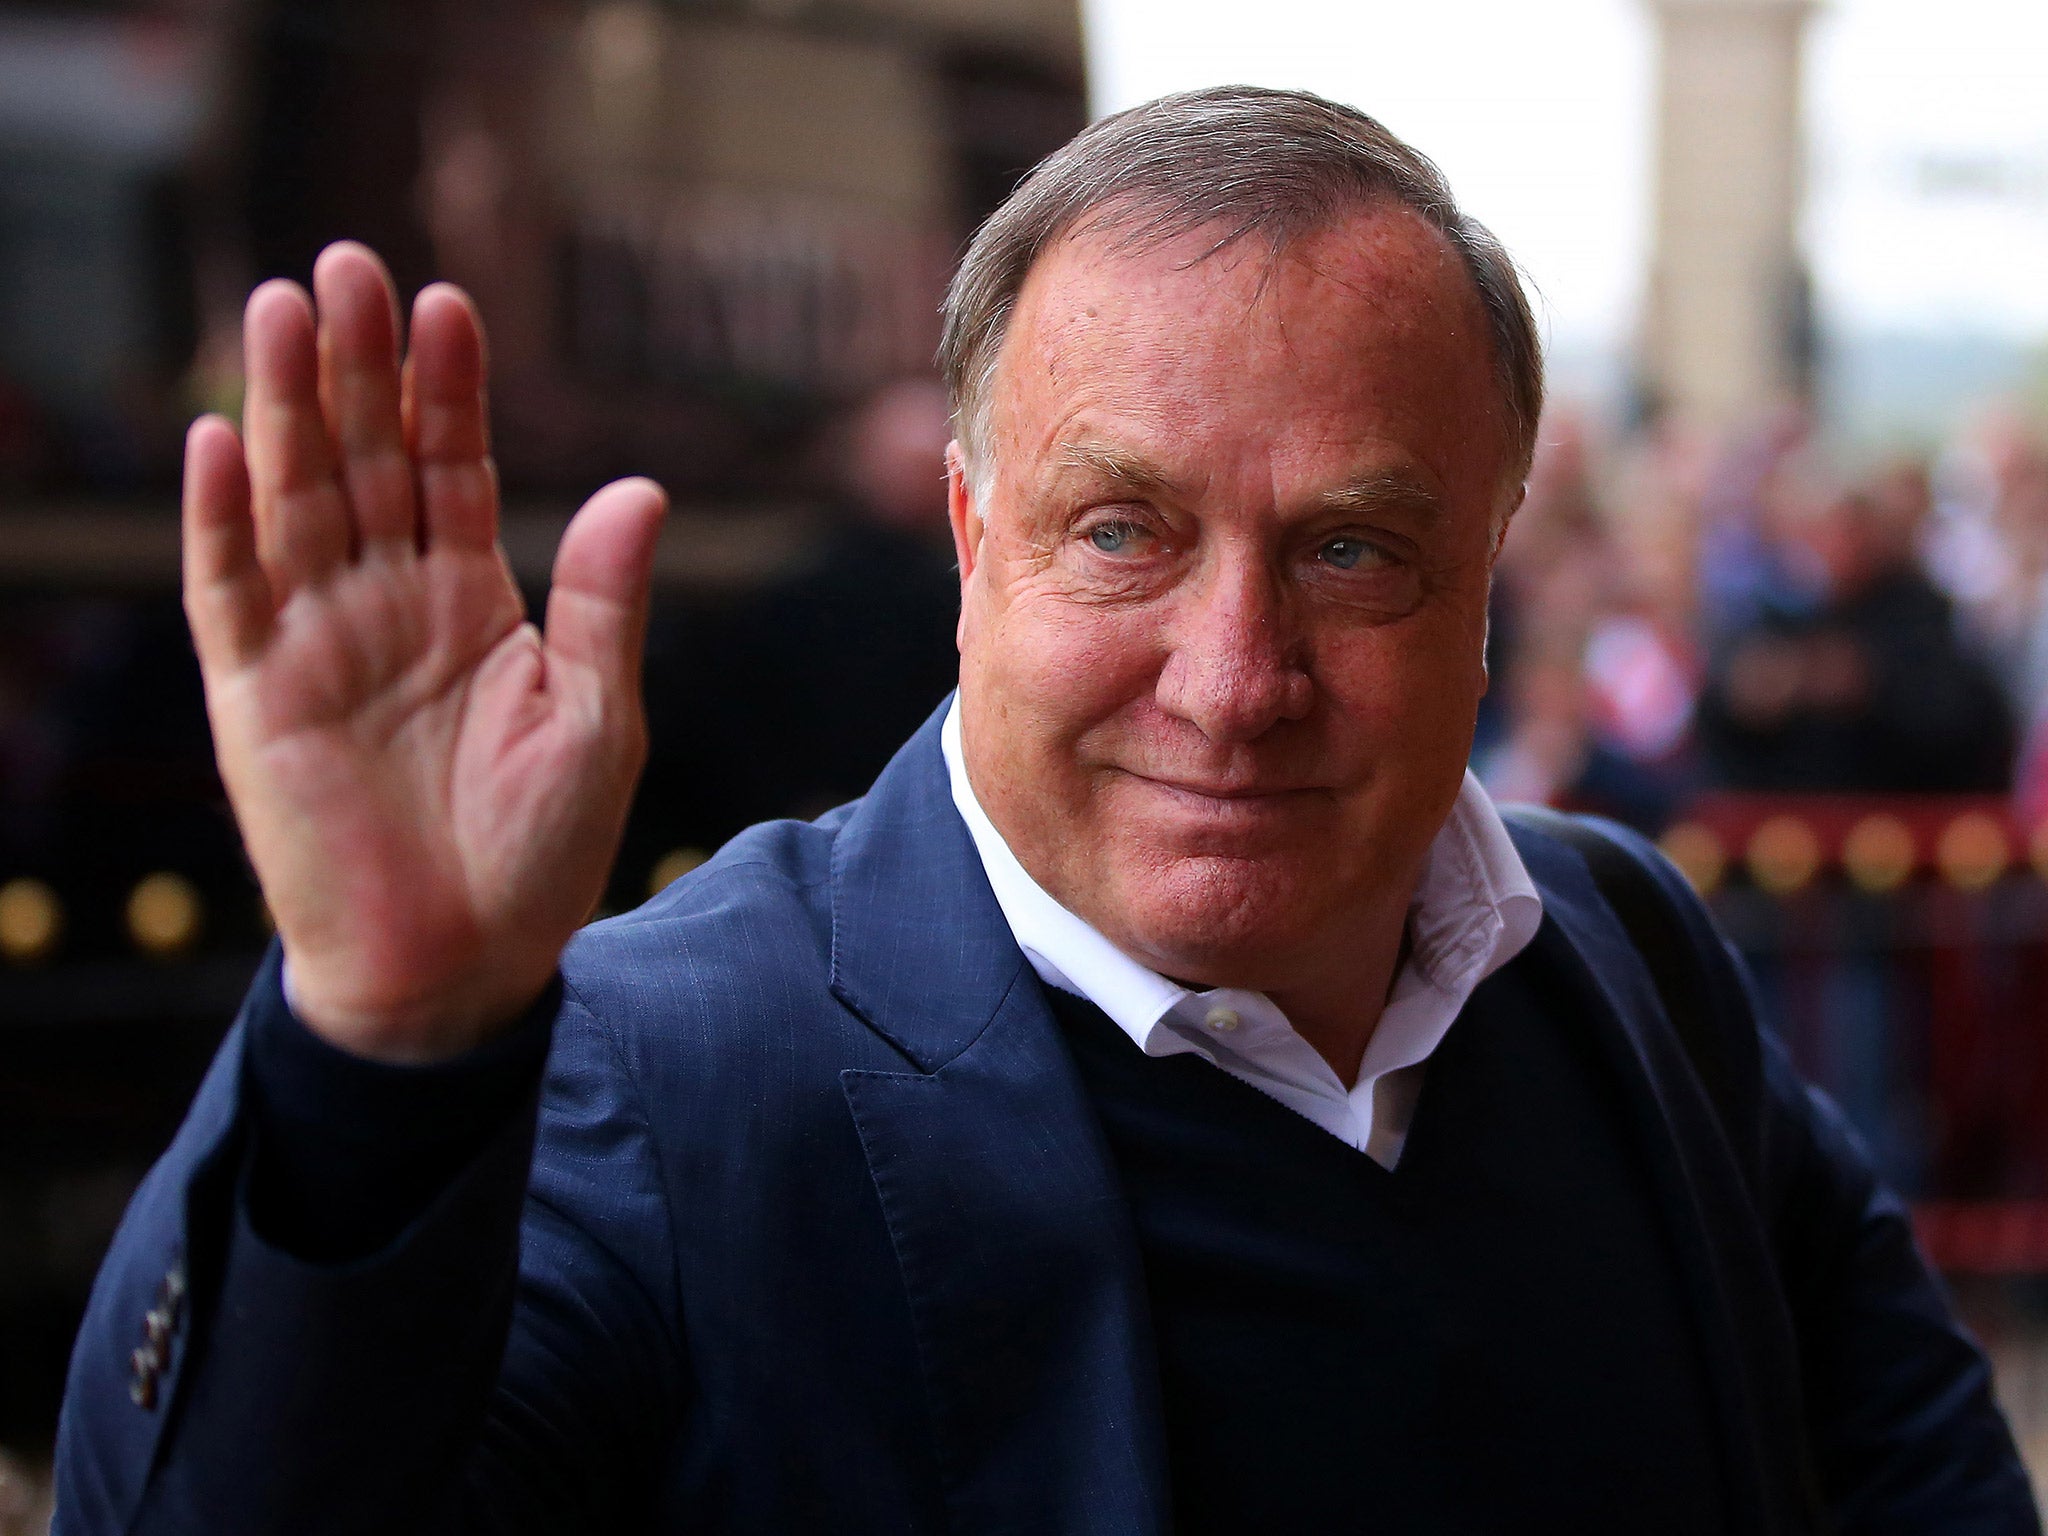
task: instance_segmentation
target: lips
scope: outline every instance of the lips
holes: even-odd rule
[[[1317,789],[1286,785],[1210,782],[1164,777],[1132,772],[1128,775],[1136,784],[1168,800],[1211,815],[1232,815],[1255,816],[1261,813],[1285,808],[1322,793]]]
[[[1315,793],[1315,788],[1287,784],[1220,781],[1212,782],[1124,770],[1131,777],[1149,786],[1191,796],[1222,801],[1273,799]]]
[[[1337,831],[1331,820],[1336,805],[1328,790],[1272,782],[1159,776],[1119,769],[1123,791],[1114,797],[1112,814],[1128,835],[1160,857],[1214,857],[1234,860],[1294,856],[1324,848]]]

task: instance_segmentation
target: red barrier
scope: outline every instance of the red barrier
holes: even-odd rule
[[[1973,1202],[1922,1201],[1913,1208],[1914,1228],[1923,1250],[1940,1269],[1956,1275],[2006,1275],[2048,1272],[2048,1202],[2018,1200]]]
[[[2048,823],[2024,824],[2002,798],[1713,794],[1697,800],[1661,840],[1666,850],[1714,905],[1767,984],[1768,999],[1802,1068],[1846,1100],[1892,1171],[1915,1195],[1915,1225],[1931,1257],[1946,1270],[1975,1274],[2048,1273]]]

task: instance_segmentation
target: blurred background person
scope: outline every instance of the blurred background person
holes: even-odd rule
[[[1474,766],[1497,798],[1553,804],[1610,817],[1652,834],[1662,830],[1692,783],[1691,734],[1696,685],[1684,588],[1691,567],[1675,556],[1668,529],[1649,519],[1620,520],[1609,511],[1598,483],[1600,453],[1584,420],[1565,409],[1549,414],[1527,491],[1497,562],[1489,639],[1490,687],[1475,745]]]
[[[927,376],[888,382],[824,427],[808,451],[826,492],[817,526],[784,568],[731,603],[704,612],[670,611],[659,618],[649,648],[650,760],[642,789],[643,823],[671,807],[694,818],[663,835],[711,848],[749,824],[781,816],[809,817],[858,796],[955,683],[959,591],[946,515],[944,452],[951,435],[942,388]]]
[[[2011,786],[2016,740],[2012,710],[1992,668],[1959,629],[1953,604],[1928,575],[1921,561],[1922,535],[1930,507],[1925,469],[1905,460],[1882,470],[1864,486],[1804,490],[1810,504],[1777,503],[1774,564],[1801,577],[1755,595],[1753,610],[1719,642],[1700,710],[1701,746],[1712,782],[1742,790],[1871,793],[2002,793]]]

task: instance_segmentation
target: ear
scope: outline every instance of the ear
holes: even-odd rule
[[[957,439],[948,443],[946,451],[948,498],[948,514],[962,590],[962,616],[958,628],[964,631],[967,588],[979,564],[979,550],[984,527],[960,444]],[[956,632],[956,644],[964,637]]]
[[[1513,518],[1526,499],[1528,485],[1524,482],[1516,487],[1512,500],[1498,515],[1492,535],[1489,556],[1489,566],[1498,559]]]
[[[1490,648],[1490,630],[1492,614],[1491,595],[1493,572],[1513,518],[1526,499],[1527,487],[1525,482],[1516,487],[1512,499],[1499,513],[1491,536],[1488,558],[1488,603],[1482,618],[1482,639],[1480,659],[1480,681],[1479,694],[1483,697],[1491,687],[1491,674],[1485,658]]]

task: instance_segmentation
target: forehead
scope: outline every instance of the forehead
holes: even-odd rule
[[[1492,501],[1506,461],[1507,435],[1485,312],[1463,263],[1444,237],[1411,211],[1390,207],[1362,209],[1274,251],[1256,235],[1212,254],[1216,232],[1204,229],[1147,249],[1121,249],[1115,231],[1082,229],[1039,259],[1022,287],[993,381],[990,423],[998,458],[1068,459],[1073,442],[1100,439],[1187,467],[1269,473],[1276,482],[1347,470],[1400,467],[1436,484],[1448,498]]]

